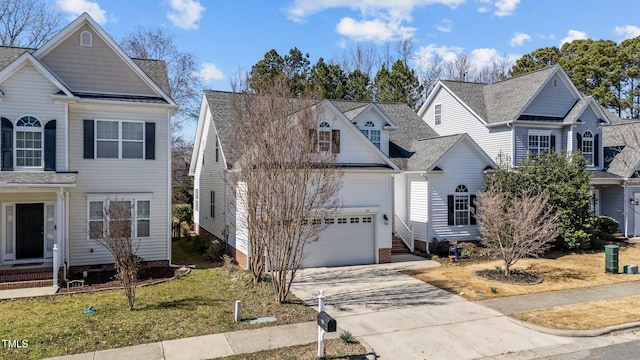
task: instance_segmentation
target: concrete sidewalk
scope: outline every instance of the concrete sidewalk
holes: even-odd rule
[[[0,300],[5,300],[12,299],[33,297],[48,296],[56,294],[59,288],[58,286],[48,286],[46,287],[24,288],[0,290]]]
[[[208,359],[255,352],[265,350],[312,343],[317,341],[317,324],[312,322],[266,327],[253,330],[246,330],[164,341],[122,348],[99,351],[67,356],[51,358],[61,360],[101,360],[134,359],[157,360],[191,360]],[[338,338],[338,333],[326,333],[325,339]]]

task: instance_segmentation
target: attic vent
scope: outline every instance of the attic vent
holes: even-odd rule
[[[86,47],[92,47],[92,34],[88,31],[82,31],[80,35],[80,45]]]
[[[556,88],[558,87],[558,81],[557,79],[553,79],[553,87]]]

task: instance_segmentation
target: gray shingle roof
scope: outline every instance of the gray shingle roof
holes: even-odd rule
[[[560,65],[555,65],[535,71],[499,82],[491,84],[486,84],[450,81],[442,81],[442,83],[464,102],[485,121],[489,124],[515,120],[518,115],[552,74]]]
[[[49,171],[43,172],[32,172],[6,171],[0,172],[0,183],[5,184],[12,185],[55,185],[66,186],[64,185],[72,186],[76,184],[77,180],[77,173],[71,172],[58,173]]]
[[[0,71],[2,70],[15,60],[21,55],[25,52],[32,52],[36,49],[22,48],[12,47],[0,46]]]
[[[457,135],[446,136],[414,141],[412,147],[415,152],[415,154],[408,159],[407,165],[405,170],[412,171],[426,171],[431,170],[449,149],[457,143],[459,139],[463,137],[463,134],[455,134]]]
[[[636,169],[636,167],[640,161],[640,151],[630,146],[626,146],[620,151],[616,154],[613,160],[608,167],[607,172],[624,178],[628,178],[632,176]]]

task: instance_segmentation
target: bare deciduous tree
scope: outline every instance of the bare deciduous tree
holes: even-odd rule
[[[197,75],[198,65],[196,56],[191,53],[179,51],[175,43],[174,36],[160,28],[150,29],[140,27],[135,31],[128,33],[120,40],[120,45],[128,55],[135,58],[146,59],[164,60],[167,65],[169,86],[172,98],[180,108],[179,112],[172,119],[172,132],[174,144],[182,140],[177,137],[177,133],[181,128],[185,121],[197,119],[200,108],[202,81]]]
[[[557,233],[555,216],[547,206],[547,199],[542,195],[519,194],[515,195],[500,190],[500,186],[495,186],[478,194],[476,200],[477,210],[475,214],[481,234],[481,239],[484,244],[503,259],[505,268],[504,273],[506,277],[510,275],[511,268],[518,260],[528,256],[537,257],[549,248],[551,243],[556,239]]]
[[[318,239],[319,233],[328,226],[323,219],[334,216],[340,204],[337,195],[341,186],[342,171],[335,165],[336,155],[331,149],[340,141],[330,132],[319,131],[318,122],[321,116],[318,101],[302,98],[292,98],[285,79],[281,78],[259,94],[237,93],[232,100],[235,117],[234,140],[237,161],[230,172],[231,184],[236,194],[235,203],[242,216],[236,220],[240,229],[246,229],[246,233],[238,236],[247,236],[249,247],[249,266],[254,282],[258,282],[265,269],[271,273],[276,300],[281,303],[286,300],[292,282],[303,260],[305,245]]]
[[[138,256],[136,254],[140,243],[134,243],[132,239],[132,212],[134,210],[131,202],[117,199],[108,202],[104,210],[103,217],[108,226],[106,226],[101,222],[91,222],[91,237],[96,239],[98,243],[105,247],[113,256],[117,273],[117,278],[121,283],[131,311],[135,308],[136,284],[140,264]]]
[[[55,35],[60,29],[60,18],[59,13],[48,7],[46,3],[38,0],[0,0],[0,45],[21,47],[38,48]]]
[[[445,78],[449,80],[460,81],[473,81],[474,76],[476,70],[474,66],[470,55],[466,52],[462,52],[456,56],[456,58],[449,61],[445,62],[444,67],[444,72]]]

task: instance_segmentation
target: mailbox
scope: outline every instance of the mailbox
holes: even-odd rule
[[[327,332],[336,332],[337,326],[336,320],[324,311],[320,311],[317,316],[317,320],[318,326]]]

